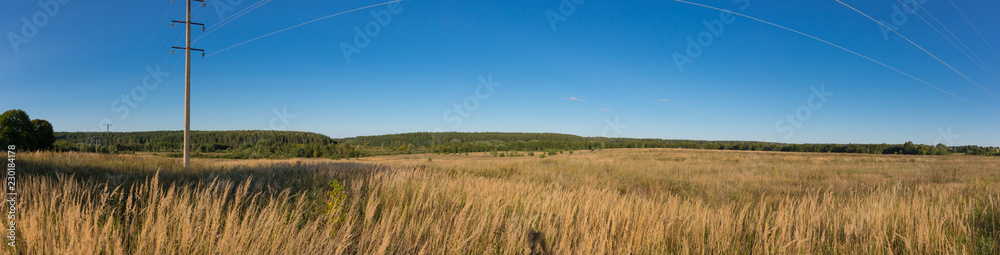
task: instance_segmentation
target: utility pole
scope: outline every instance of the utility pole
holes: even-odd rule
[[[190,52],[193,50],[202,52],[203,58],[205,55],[204,50],[200,49],[195,49],[191,47],[191,24],[202,26],[204,32],[204,24],[191,22],[191,2],[194,1],[202,2],[203,8],[205,4],[204,0],[184,0],[186,3],[186,21],[180,21],[172,20],[171,26],[175,23],[184,23],[186,28],[186,42],[185,47],[179,47],[173,46],[171,52],[172,54],[174,49],[185,49],[185,87],[184,134],[184,142],[183,155],[184,167],[190,167],[190,75],[191,69]]]
[[[107,127],[106,132],[105,142],[108,143],[109,143],[110,133],[109,135],[110,126],[113,124],[103,124]]]

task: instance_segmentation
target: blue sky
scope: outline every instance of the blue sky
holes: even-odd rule
[[[898,1],[844,1],[848,5],[895,28],[897,32],[985,88],[981,89],[896,33],[880,31],[878,23],[835,1],[696,1],[692,2],[728,9],[805,33],[871,58],[967,100],[963,101],[900,73],[833,46],[787,30],[742,17],[720,17],[720,11],[673,1],[437,1],[405,0],[395,6],[381,5],[332,17],[271,34],[308,21],[385,1],[319,1],[315,2],[208,0],[207,8],[196,5],[192,16],[212,33],[194,28],[195,48],[207,49],[208,57],[192,54],[192,130],[309,130],[334,137],[427,131],[553,132],[597,136],[724,140],[754,140],[800,143],[900,143],[1000,145],[1000,100],[986,93],[1000,93],[1000,80],[989,72],[1000,71],[1000,58],[990,47],[1000,49],[999,1],[955,1],[964,16],[947,0],[924,0],[925,9],[912,14]],[[21,108],[33,118],[49,119],[57,131],[103,131],[102,124],[111,123],[113,131],[178,130],[183,128],[183,53],[170,54],[169,46],[182,46],[183,26],[169,27],[170,20],[183,20],[184,2],[154,1],[97,2],[52,0],[46,8],[33,1],[13,1],[0,8],[0,71],[1,109]],[[368,44],[354,42],[359,32],[368,28]],[[688,54],[689,38],[698,45],[700,54]],[[680,70],[675,59],[678,54],[691,60]],[[357,49],[346,58],[343,44]]]

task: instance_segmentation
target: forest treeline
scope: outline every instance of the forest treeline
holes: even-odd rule
[[[354,137],[341,139],[335,139],[316,133],[288,131],[192,131],[192,151],[196,157],[259,158],[315,157],[334,158],[351,158],[364,156],[421,153],[460,153],[491,152],[495,155],[525,155],[517,152],[552,152],[622,148],[677,148],[727,150],[888,154],[931,155],[948,155],[954,153],[974,155],[1000,155],[1000,147],[926,145],[909,142],[902,144],[793,144],[745,141],[718,141],[590,137],[551,133],[510,133],[494,132],[472,133],[451,132],[435,133],[426,132]],[[154,152],[163,152],[171,156],[179,156],[183,143],[183,133],[179,131],[154,131],[150,132],[105,133],[101,132],[56,132],[54,149],[58,151],[86,151],[107,153]]]
[[[517,151],[586,150],[618,148],[679,148],[725,150],[781,151],[790,152],[817,152],[924,155],[945,155],[956,153],[975,155],[1000,155],[1000,147],[960,146],[947,146],[940,144],[933,146],[908,142],[901,144],[793,144],[746,141],[715,141],[693,140],[584,137],[574,135],[546,133],[470,133],[447,132],[443,133],[410,133],[374,136],[364,136],[345,139],[345,143],[403,151],[423,148],[425,152],[446,153],[458,153],[500,151]]]
[[[326,157],[331,158],[361,157],[363,153],[354,146],[342,144],[326,135],[306,132],[284,131],[240,130],[242,131],[191,131],[191,150],[195,157],[250,158]],[[147,132],[56,132],[54,149],[58,151],[81,151],[105,153],[162,152],[169,156],[179,156],[183,146],[183,131],[150,131]]]

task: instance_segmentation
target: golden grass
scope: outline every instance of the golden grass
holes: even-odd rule
[[[196,160],[194,169],[177,169],[177,160],[146,156],[118,156],[66,153],[38,153],[22,156],[23,170],[36,172],[20,179],[18,254],[423,254],[666,254],[997,254],[1000,250],[1000,158],[972,156],[911,156],[786,153],[665,149],[621,149],[537,157],[492,157],[481,154],[384,156],[347,161],[319,160]],[[322,209],[327,201],[323,184],[333,179],[345,184],[347,199],[328,213]]]

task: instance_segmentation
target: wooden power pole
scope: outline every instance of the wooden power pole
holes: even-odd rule
[[[104,141],[105,139],[105,145],[109,145],[110,143],[110,126],[113,124],[104,124],[106,127],[106,135]]]
[[[204,50],[200,49],[195,49],[191,47],[191,25],[201,25],[204,31],[204,24],[191,22],[191,2],[194,1],[202,2],[203,6],[205,5],[204,0],[186,0],[186,21],[180,21],[172,20],[171,26],[175,23],[185,23],[186,31],[185,41],[186,39],[185,47],[180,47],[172,46],[171,53],[175,49],[181,49],[185,50],[185,83],[184,136],[183,155],[184,167],[190,167],[190,87],[191,69],[190,52],[193,50],[202,52],[204,58]]]

